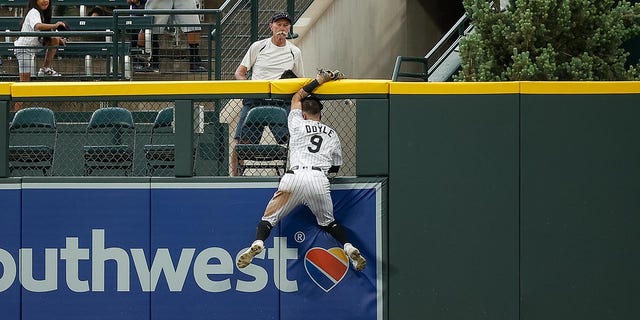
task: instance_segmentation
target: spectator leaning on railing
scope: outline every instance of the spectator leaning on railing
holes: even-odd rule
[[[137,72],[150,72],[159,71],[157,63],[155,69],[151,67],[149,61],[143,57],[139,56],[132,56],[133,64],[133,70]],[[131,33],[131,43],[132,47],[145,48],[145,32],[143,28],[137,32]],[[147,0],[127,0],[131,10],[141,9],[145,9],[145,7]],[[159,54],[158,49],[160,48],[155,48],[153,52],[153,49],[151,54],[156,56]],[[132,14],[132,16],[143,16],[143,14]]]
[[[30,81],[32,68],[35,61],[35,56],[38,51],[42,50],[43,45],[48,47],[45,55],[45,59],[43,65],[38,72],[38,76],[60,76],[60,74],[52,68],[52,62],[57,50],[57,46],[66,44],[66,39],[61,37],[45,37],[21,36],[14,42],[15,48],[14,53],[18,61],[20,81]],[[21,24],[21,32],[48,31],[53,31],[66,28],[66,24],[61,21],[51,24],[52,9],[48,0],[28,0],[27,13]]]
[[[170,16],[174,19],[176,25],[181,26],[182,30],[186,35],[189,48],[190,72],[207,72],[207,70],[202,64],[199,53],[200,35],[201,30],[199,16],[196,14],[178,14]],[[195,0],[147,0],[145,9],[197,9],[197,5]],[[155,71],[159,70],[160,63],[158,54],[159,52],[159,39],[158,34],[160,29],[168,24],[170,15],[155,15],[155,24],[161,26],[155,29],[152,38],[152,49],[151,66]]]
[[[144,47],[145,37],[144,39],[145,34],[143,29],[142,29],[137,33],[132,34],[132,44],[133,46]],[[127,2],[130,6],[130,10],[145,9],[146,4],[147,0],[127,0]],[[144,14],[130,14],[133,16],[141,16]]]
[[[291,26],[292,20],[286,12],[279,12],[272,17],[269,26],[272,36],[252,43],[235,72],[234,76],[236,80],[273,80],[282,78],[303,77],[304,71],[301,50],[287,39]],[[258,143],[260,139],[261,133],[243,126],[244,121],[250,109],[258,105],[265,104],[262,99],[244,99],[237,126],[232,147],[230,168],[232,177],[243,174],[238,166],[238,158],[235,149],[236,144]],[[270,128],[278,140],[285,139],[288,134],[287,128]],[[250,70],[251,76],[247,77]]]

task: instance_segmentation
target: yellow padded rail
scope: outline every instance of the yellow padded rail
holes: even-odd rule
[[[5,95],[7,96],[11,94],[11,88],[13,84],[12,82],[3,82],[1,83],[0,84],[0,95]]]
[[[366,80],[344,79],[326,83],[317,88],[313,93],[322,94],[384,94],[388,94],[390,80]],[[292,94],[299,90],[302,85],[312,80],[308,78],[303,79],[287,79],[271,81],[271,94]]]
[[[623,94],[640,93],[640,82],[634,81],[629,81],[607,82],[601,81],[597,82],[582,81],[578,82],[521,82],[521,93],[524,94]]]
[[[296,92],[303,85],[312,80],[311,79],[305,78],[296,78],[292,79],[287,79],[275,80],[270,82],[270,90],[272,94],[291,94]]]
[[[405,95],[418,94],[515,94],[519,93],[519,82],[428,82],[390,82],[389,94],[401,94]]]
[[[269,93],[270,87],[268,81],[174,81],[168,82],[160,81],[138,82],[129,82],[117,81],[115,82],[40,82],[16,83],[11,86],[11,95],[15,98],[56,97],[103,96],[148,96],[171,95],[227,94]]]
[[[101,82],[6,82],[0,83],[0,95],[10,95],[15,98],[80,97],[103,96],[167,96],[221,94],[241,95],[246,94],[264,94],[285,95],[292,94],[312,79],[306,78],[265,81],[143,81],[135,82],[123,81]],[[388,80],[369,80],[345,79],[327,83],[317,88],[315,93],[331,95],[386,94],[406,95],[453,94],[635,94],[640,93],[640,81],[600,82],[466,82],[392,82]]]

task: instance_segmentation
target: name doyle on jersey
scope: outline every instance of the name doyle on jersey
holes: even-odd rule
[[[326,134],[331,137],[334,132],[333,129],[329,128],[329,127],[319,123],[315,125],[305,125],[306,132],[309,133],[322,133]]]

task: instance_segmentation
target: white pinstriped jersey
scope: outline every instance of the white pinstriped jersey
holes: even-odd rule
[[[318,121],[310,120],[303,120],[302,111],[298,109],[293,109],[288,116],[288,127],[290,132],[289,151],[290,167],[299,166],[311,166],[320,167],[326,173],[331,166],[341,166],[343,161],[340,140],[336,131],[330,127]]]
[[[331,166],[341,166],[343,162],[340,142],[337,132],[331,128],[317,121],[309,120],[304,120],[301,109],[293,109],[288,116],[288,126],[290,134],[289,143],[289,150],[290,168],[295,168],[292,173],[285,174],[280,181],[278,189],[267,206],[262,219],[274,225],[299,205],[305,205],[310,208],[320,226],[326,226],[334,221],[332,200],[330,192],[330,182],[325,174]],[[322,171],[316,170],[312,167],[320,167]]]

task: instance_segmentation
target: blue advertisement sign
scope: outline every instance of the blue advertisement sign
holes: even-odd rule
[[[316,225],[315,218],[306,207],[299,207],[274,227],[262,253],[255,257],[252,264],[240,270],[236,265],[237,256],[254,241],[257,224],[267,203],[276,189],[276,183],[237,183],[231,184],[181,183],[121,184],[44,186],[22,188],[21,207],[14,207],[15,216],[22,214],[21,243],[15,243],[16,223],[13,224],[14,242],[10,243],[9,233],[2,233],[0,251],[1,273],[0,283],[11,283],[0,295],[7,296],[21,288],[22,295],[0,303],[4,307],[18,309],[22,298],[22,317],[8,317],[9,320],[62,319],[295,319],[325,319],[329,313],[335,319],[382,320],[381,225],[380,183],[334,185],[332,192],[336,220],[346,227],[350,240],[369,262],[363,272],[355,271],[338,242]],[[12,277],[5,271],[17,264],[18,248],[22,257],[19,265],[23,278]],[[2,260],[3,250],[9,253],[13,262]],[[3,223],[3,231],[12,225]]]
[[[133,184],[107,185],[97,188],[80,188],[74,185],[50,189],[40,189],[40,185],[26,186],[22,191],[22,243],[23,257],[21,261],[22,275],[22,320],[49,319],[148,319],[150,295],[140,289],[139,281],[131,261],[131,251],[138,249],[147,252],[150,246],[149,207],[150,191],[147,184]]]
[[[382,319],[382,315],[378,313],[381,301],[381,291],[379,291],[380,267],[377,263],[382,259],[377,251],[380,246],[380,233],[379,214],[374,214],[377,205],[375,189],[344,189],[332,191],[336,220],[345,226],[350,240],[361,252],[368,261],[367,267],[361,272],[355,271],[345,254],[340,243],[315,225],[315,218],[306,207],[301,207],[296,214],[283,221],[281,228],[281,235],[293,241],[301,259],[291,260],[288,266],[288,274],[291,279],[298,279],[298,291],[281,294],[281,304],[287,307],[282,309],[281,320],[298,320],[302,314],[305,319],[358,319],[365,320]]]
[[[6,184],[0,184],[0,205],[2,209],[0,212],[0,310],[2,310],[2,317],[9,319],[19,319],[20,313],[20,284],[14,280],[18,278],[18,268],[16,260],[20,246],[20,218],[21,196],[20,184],[14,183],[8,183]]]

